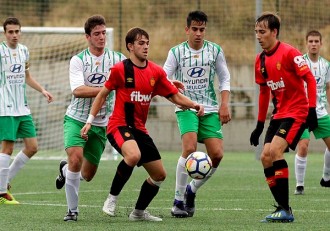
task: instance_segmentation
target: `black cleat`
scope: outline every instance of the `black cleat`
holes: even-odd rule
[[[330,180],[326,181],[322,178],[320,182],[320,185],[323,187],[330,187]]]
[[[304,195],[304,186],[297,186],[295,190],[294,195]]]
[[[72,212],[69,210],[63,220],[66,221],[77,221],[77,219],[78,213],[76,212]]]
[[[56,188],[58,189],[62,189],[65,184],[65,177],[63,173],[63,168],[67,163],[67,161],[65,160],[61,160],[59,167],[59,174],[56,179]]]
[[[188,184],[186,188],[186,191],[184,195],[184,206],[185,210],[188,214],[188,217],[193,217],[195,210],[195,201],[196,193],[193,193],[191,190],[191,186]]]
[[[171,210],[171,214],[173,217],[180,218],[186,218],[188,215],[189,214],[185,211],[183,201],[174,200],[173,206]]]

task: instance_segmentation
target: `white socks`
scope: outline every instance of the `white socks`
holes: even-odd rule
[[[307,157],[301,157],[296,154],[295,157],[295,172],[296,182],[296,186],[304,186],[304,180],[306,171],[307,163]]]
[[[8,182],[10,182],[16,175],[20,169],[24,167],[24,165],[28,162],[29,158],[28,156],[21,151],[16,155],[16,156],[11,164],[9,168],[9,173]]]
[[[194,179],[190,182],[191,190],[194,193],[196,193],[198,189],[208,181],[212,175],[216,172],[217,168],[212,168],[209,174],[203,179],[198,180]]]
[[[66,182],[65,187],[67,203],[68,205],[68,209],[72,212],[78,212],[78,198],[80,183],[80,172],[71,172],[71,171],[67,169],[66,174]]]
[[[175,195],[175,199],[181,201],[185,200],[184,199],[184,195],[186,188],[188,177],[188,175],[186,171],[185,166],[186,159],[181,156],[180,157],[178,161],[176,172],[176,182]]]
[[[330,179],[330,153],[327,147],[324,154],[324,161],[323,174],[323,178],[325,181],[329,181]]]
[[[2,153],[0,153],[0,194],[7,193],[7,187],[9,171],[9,164],[11,159],[10,155]]]

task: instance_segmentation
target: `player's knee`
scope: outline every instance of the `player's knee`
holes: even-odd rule
[[[260,157],[261,162],[263,165],[264,166],[271,166],[272,164],[272,159],[269,153],[267,153],[263,152]]]
[[[166,177],[166,175],[163,175],[162,178],[158,178],[158,177],[155,179],[154,179],[150,177],[149,178],[150,182],[154,185],[158,187],[160,187],[161,183],[162,184]]]

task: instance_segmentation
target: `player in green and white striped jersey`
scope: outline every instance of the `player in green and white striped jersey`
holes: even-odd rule
[[[17,18],[11,17],[6,19],[3,25],[6,41],[0,43],[0,133],[1,148],[0,159],[0,204],[19,204],[12,196],[9,191],[9,182],[15,177],[18,172],[37,151],[38,147],[35,127],[27,101],[26,92],[26,84],[43,94],[49,102],[53,101],[53,96],[40,85],[31,75],[29,71],[29,52],[27,47],[19,43],[21,32],[21,26],[20,22]],[[15,157],[10,165],[11,156],[14,148],[14,144],[17,138],[23,138],[24,144],[24,148]]]
[[[318,121],[318,127],[313,132],[316,139],[323,139],[327,147],[324,154],[324,161],[323,176],[320,182],[321,186],[326,187],[330,187],[330,117],[326,109],[327,102],[330,103],[330,65],[328,60],[320,56],[320,49],[322,45],[322,34],[318,31],[312,30],[307,33],[306,38],[306,43],[308,52],[303,56],[307,63],[316,80],[317,88],[317,100],[316,109]],[[311,136],[307,128],[302,135],[298,145],[297,152],[295,156],[295,166],[296,186],[295,195],[300,195],[304,194],[304,181],[307,163],[307,154],[310,137]]]
[[[189,13],[185,30],[188,37],[188,40],[170,49],[167,59],[163,67],[169,78],[173,78],[176,86],[179,80],[184,86],[183,94],[191,99],[203,105],[205,109],[205,115],[199,118],[194,111],[176,108],[176,114],[179,128],[182,139],[182,154],[178,161],[176,173],[176,184],[174,205],[170,213],[176,217],[182,217],[193,216],[195,209],[194,201],[196,192],[212,175],[217,169],[223,156],[223,142],[222,125],[228,123],[231,118],[229,110],[230,80],[230,74],[228,70],[223,50],[220,46],[210,41],[204,40],[206,30],[207,16],[204,12],[198,11],[194,11]],[[187,156],[196,150],[198,142],[204,143],[209,156],[212,160],[213,168],[210,173],[205,179],[199,180],[194,179],[187,185],[188,177],[185,168],[185,163]],[[221,100],[220,107],[217,98],[217,93],[214,85],[215,77],[218,77]]]
[[[83,139],[79,133],[82,128],[89,119],[89,114],[93,101],[103,86],[110,73],[110,68],[117,63],[127,58],[122,53],[111,51],[105,47],[106,43],[106,23],[104,17],[100,15],[94,15],[87,19],[85,26],[85,32],[89,47],[73,57],[70,62],[70,71],[69,75],[72,94],[72,99],[70,105],[68,106],[64,120],[64,140],[65,148],[68,157],[68,161],[64,160],[60,161],[60,173],[56,179],[56,186],[59,190],[65,185],[66,196],[68,205],[68,211],[63,221],[76,221],[78,214],[78,196],[80,184],[80,180],[91,181],[96,173],[106,142],[106,127],[111,111],[111,97],[109,97],[95,118],[93,118],[92,127],[88,134],[88,139]]]

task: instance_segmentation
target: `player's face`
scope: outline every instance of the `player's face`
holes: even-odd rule
[[[321,46],[322,46],[322,44],[321,40],[319,36],[308,36],[307,41],[307,49],[309,54],[315,55],[319,54]]]
[[[139,36],[134,42],[131,46],[131,51],[136,58],[141,62],[143,62],[147,59],[149,46],[149,40],[144,36]]]
[[[256,37],[260,45],[264,50],[269,51],[273,48],[274,48],[277,42],[277,29],[271,30],[268,27],[268,23],[264,22],[260,22],[255,24],[255,31]]]
[[[104,25],[97,25],[97,26],[93,28],[90,34],[91,35],[86,35],[86,37],[89,42],[90,48],[93,49],[100,51],[101,50],[103,51],[104,47],[105,49],[106,39],[106,26]]]
[[[203,22],[192,21],[190,27],[186,27],[185,29],[186,33],[188,36],[188,40],[189,46],[197,50],[201,48],[203,45],[206,29],[206,24],[207,23]]]
[[[19,41],[21,34],[20,26],[18,25],[8,24],[6,27],[6,32],[4,32],[4,34],[6,38],[7,43],[10,48],[16,48],[17,45]]]

